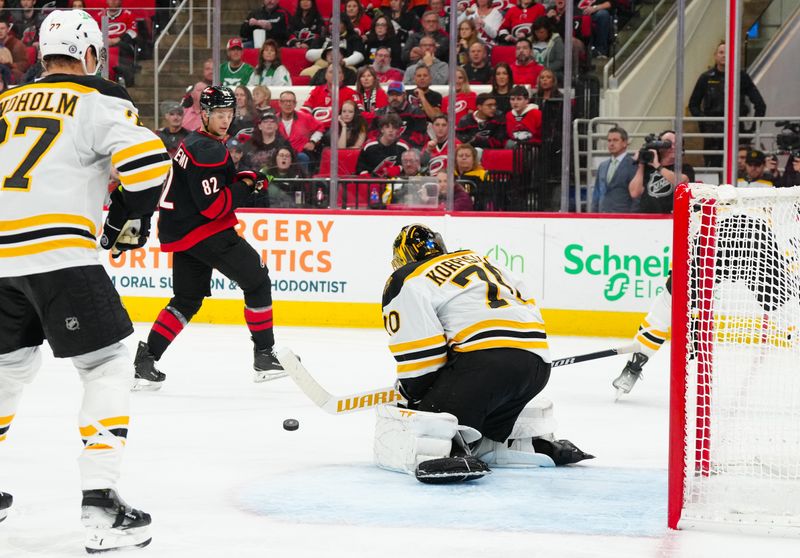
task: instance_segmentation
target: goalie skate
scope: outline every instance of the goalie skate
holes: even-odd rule
[[[6,517],[9,509],[12,504],[13,500],[11,494],[0,492],[0,522],[2,522]]]
[[[629,394],[636,382],[641,378],[642,366],[648,361],[649,357],[641,352],[636,352],[626,364],[620,375],[611,383],[616,390],[615,400],[619,399],[621,395]]]
[[[137,350],[136,356],[134,361],[135,373],[135,378],[132,391],[154,391],[161,388],[166,377],[167,376],[155,367],[155,356],[151,353],[148,344],[140,341]]]
[[[83,491],[81,520],[87,531],[85,545],[86,551],[91,554],[127,548],[147,546],[151,541],[149,530],[151,519],[150,515],[127,505],[117,494],[114,489],[100,489]]]
[[[271,347],[267,349],[254,349],[254,382],[259,383],[273,380],[285,377],[287,374]]]

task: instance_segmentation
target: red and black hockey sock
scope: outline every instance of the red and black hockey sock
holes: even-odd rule
[[[256,348],[261,349],[271,348],[274,344],[273,319],[272,306],[264,308],[252,309],[245,306],[244,314],[247,325],[250,331]]]
[[[186,322],[182,315],[175,313],[171,307],[167,307],[161,311],[153,325],[149,334],[147,342],[151,352],[157,361],[161,357],[171,343],[182,330],[185,326]]]

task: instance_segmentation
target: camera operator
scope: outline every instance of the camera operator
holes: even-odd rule
[[[694,170],[691,165],[684,163],[682,167],[682,173],[679,179],[674,171],[675,151],[675,131],[668,130],[661,133],[657,139],[652,135],[647,137],[644,145],[634,157],[634,162],[637,166],[636,172],[628,185],[631,198],[640,200],[639,213],[671,213],[673,209],[673,196],[676,185],[682,182],[693,182],[695,177]]]
[[[780,182],[780,186],[783,187],[800,186],[800,149],[791,152],[786,168]]]

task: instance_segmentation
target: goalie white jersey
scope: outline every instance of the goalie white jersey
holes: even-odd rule
[[[153,188],[160,188],[171,165],[162,141],[151,131],[140,125],[137,111],[124,89],[114,83],[92,76],[52,75],[37,82],[11,89],[0,95],[0,277],[19,276],[84,265],[99,265],[96,240],[102,219],[102,208],[106,199],[112,161],[119,172],[123,188],[136,193]]]
[[[384,326],[390,336],[389,347],[396,361],[399,380],[417,378],[440,369],[447,361],[448,351],[465,352],[496,348],[518,348],[538,354],[545,362],[550,362],[545,326],[540,312],[534,300],[526,297],[526,288],[520,278],[472,251],[466,250],[446,254],[402,267],[394,272],[387,282],[383,297],[383,314]]]

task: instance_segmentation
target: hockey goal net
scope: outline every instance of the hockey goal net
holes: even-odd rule
[[[800,188],[772,189],[737,189],[730,186],[682,185],[675,195],[674,233],[669,507],[668,520],[670,528],[700,528],[731,527],[735,530],[800,534],[800,286]]]

